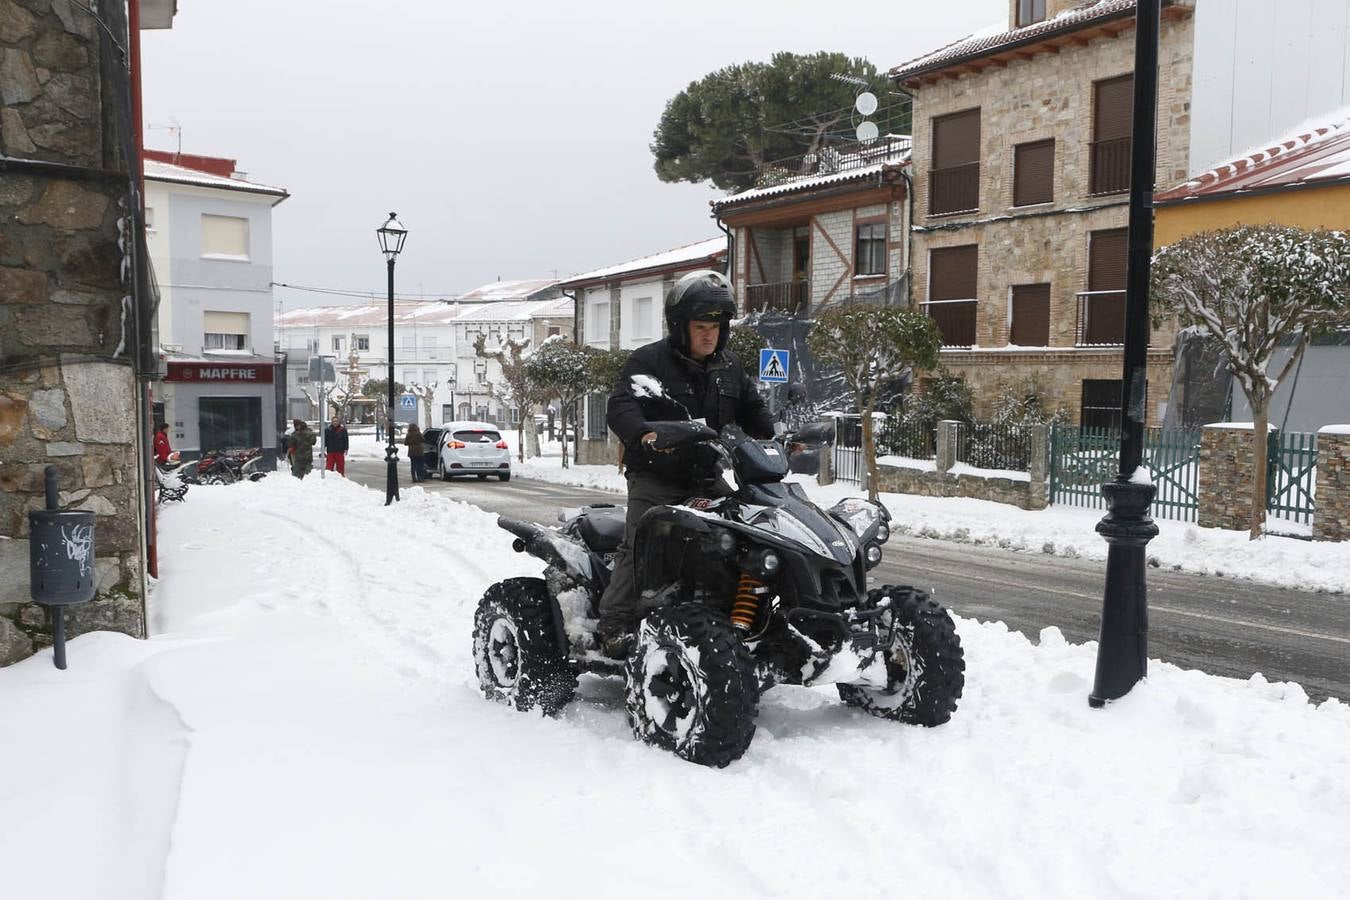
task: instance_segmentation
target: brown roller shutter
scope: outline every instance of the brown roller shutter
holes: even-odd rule
[[[1126,286],[1127,244],[1127,229],[1116,229],[1112,230],[1092,232],[1090,236],[1089,280],[1088,291],[1124,290]]]
[[[1132,131],[1133,74],[1115,78],[1095,83],[1094,140],[1103,141],[1130,137]]]
[[[980,132],[980,110],[978,108],[933,119],[933,167],[938,170],[979,162]]]
[[[1014,206],[1020,206],[1051,202],[1053,198],[1054,153],[1055,141],[1052,139],[1019,145],[1014,150]]]
[[[949,300],[976,299],[977,287],[978,244],[932,250],[930,256],[930,279],[929,300]]]
[[[1050,284],[1035,284],[1033,285],[1017,285],[1012,288],[1012,321],[1010,343],[1020,346],[1034,346],[1041,347],[1049,345],[1050,299]]]

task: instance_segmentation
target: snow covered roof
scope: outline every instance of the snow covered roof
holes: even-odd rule
[[[490,282],[456,298],[468,302],[493,302],[535,299],[534,295],[543,292],[558,285],[558,279],[524,279]]]
[[[283,188],[247,181],[240,178],[220,175],[162,161],[147,158],[143,162],[146,179],[156,181],[271,195],[284,199],[289,196],[288,192]]]
[[[572,313],[572,299],[563,297],[544,300],[482,302],[467,304],[439,301],[395,301],[394,324],[427,326],[482,322],[526,321],[539,317],[570,317]],[[274,327],[278,329],[368,328],[377,329],[387,327],[388,319],[387,302],[380,301],[358,306],[316,306],[286,311],[275,318]]]
[[[1135,0],[1089,0],[1043,21],[1010,30],[1001,22],[922,56],[894,67],[888,73],[892,79],[903,81],[939,71],[966,61],[1010,50],[1118,19],[1129,19],[1131,27],[1136,5]],[[1169,0],[1165,0],[1164,6],[1176,5]]]
[[[1317,184],[1350,182],[1350,105],[1302,123],[1282,137],[1262,147],[1254,148],[1156,196],[1154,202],[1162,204]]]
[[[728,208],[764,198],[809,191],[827,186],[832,186],[874,178],[886,170],[909,165],[912,143],[908,136],[890,142],[891,150],[874,163],[833,173],[821,174],[799,178],[773,186],[750,189],[710,203],[715,213]],[[859,161],[857,154],[846,154],[840,157],[841,166]]]
[[[621,280],[622,276],[712,263],[725,255],[727,245],[725,237],[717,237],[630,260],[619,264],[597,269],[573,276],[559,284],[564,288],[580,287],[593,282]]]

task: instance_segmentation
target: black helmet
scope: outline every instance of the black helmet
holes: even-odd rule
[[[665,296],[665,315],[671,344],[685,354],[689,349],[687,322],[694,321],[714,321],[721,325],[715,353],[720,353],[728,341],[730,320],[735,317],[736,307],[729,280],[721,273],[707,269],[688,272],[677,280]]]

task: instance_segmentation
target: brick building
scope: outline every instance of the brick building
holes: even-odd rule
[[[914,220],[912,234],[911,297],[936,319],[945,337],[942,364],[968,378],[982,414],[1000,385],[1035,376],[1053,406],[1066,405],[1082,425],[1112,425],[1118,418],[1122,356],[1135,1],[1009,0],[1007,28],[978,34],[890,70],[891,78],[914,96]],[[1172,184],[1186,177],[1189,159],[1194,2],[1164,2],[1160,55],[1156,184]],[[1164,416],[1172,375],[1172,329],[1154,330],[1148,357],[1148,422],[1156,425]]]

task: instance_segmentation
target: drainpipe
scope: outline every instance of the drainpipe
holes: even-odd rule
[[[733,233],[722,222],[714,210],[712,216],[717,227],[726,235],[727,241],[727,253],[724,273],[733,284],[733,293],[735,288],[732,276],[735,264],[735,239]]]

